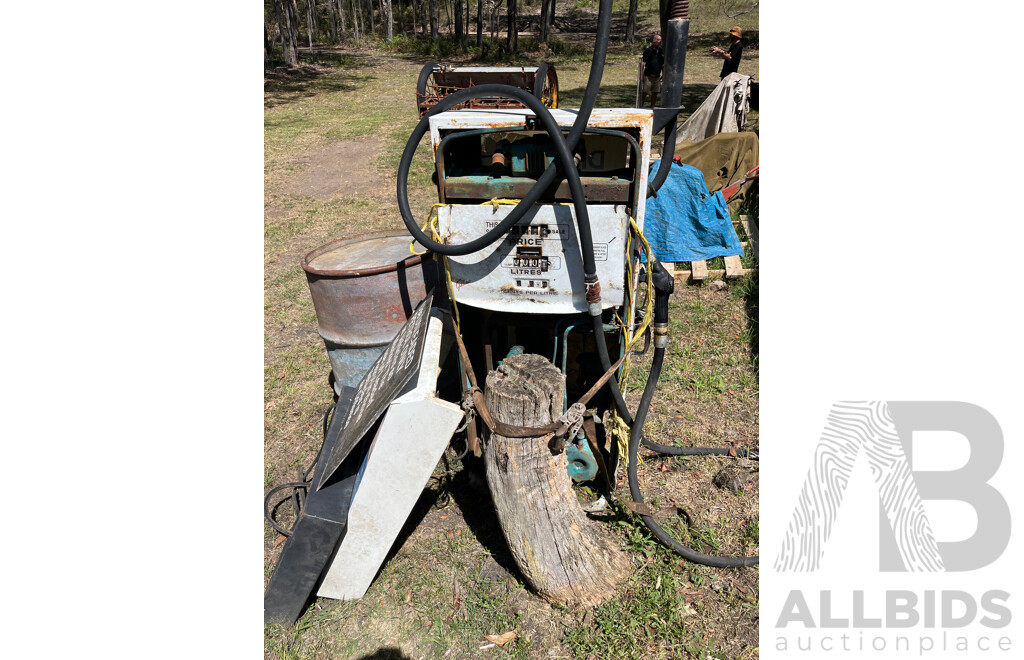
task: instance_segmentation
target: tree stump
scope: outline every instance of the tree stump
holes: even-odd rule
[[[629,558],[598,523],[587,518],[572,489],[565,452],[553,453],[549,445],[550,435],[532,438],[510,438],[491,433],[484,452],[488,485],[506,541],[520,570],[533,590],[548,601],[571,607],[596,605],[613,596],[617,582],[629,569]],[[565,378],[555,366],[539,355],[525,354],[505,359],[498,369],[489,373],[486,380],[485,401],[495,420],[522,427],[535,427],[555,421],[561,416]]]

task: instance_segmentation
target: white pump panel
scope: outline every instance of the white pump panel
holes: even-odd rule
[[[564,314],[588,311],[583,280],[583,264],[578,240],[574,209],[571,205],[538,205],[528,212],[503,240],[472,254],[448,258],[456,302],[490,310],[514,312]],[[625,205],[589,205],[588,209],[594,244],[595,259],[604,308],[620,306],[624,301],[625,255],[629,219]],[[438,208],[438,227],[440,234],[454,244],[464,244],[488,232],[512,211],[513,205],[448,205]]]

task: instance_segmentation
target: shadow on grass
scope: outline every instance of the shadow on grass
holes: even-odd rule
[[[511,554],[502,531],[486,481],[482,460],[467,455],[464,463],[465,467],[452,477],[450,494],[462,513],[467,525],[479,543],[490,553],[493,560],[522,583],[526,582],[519,570]]]
[[[301,97],[329,93],[351,91],[372,79],[370,73],[357,73],[348,69],[339,65],[333,65],[329,68],[320,68],[303,64],[296,67],[281,67],[264,70],[265,111],[292,102]]]
[[[431,481],[431,485],[424,489],[374,578],[374,583],[380,578],[380,573],[403,546],[409,537],[419,526],[432,508],[446,504],[449,498],[456,503],[469,529],[477,540],[491,555],[494,561],[525,585],[525,581],[517,567],[505,540],[483,474],[483,464],[474,465],[474,461],[483,461],[467,455],[463,460],[463,468],[446,480]]]
[[[359,660],[412,660],[411,656],[404,654],[400,649],[392,647],[384,647],[372,653],[360,657]]]

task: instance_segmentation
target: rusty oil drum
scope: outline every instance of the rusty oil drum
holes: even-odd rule
[[[431,252],[414,256],[409,249],[412,239],[406,231],[392,231],[338,240],[319,247],[305,256],[300,264],[306,275],[317,318],[319,332],[325,343],[335,380],[335,391],[340,394],[342,386],[355,387],[419,304],[439,281],[439,271]],[[416,244],[417,252],[424,249]]]

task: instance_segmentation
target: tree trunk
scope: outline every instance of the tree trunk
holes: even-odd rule
[[[297,66],[298,62],[297,57],[297,19],[294,0],[276,0],[280,7],[280,13],[284,19],[284,24],[279,26],[281,31],[281,38],[283,50],[283,55],[286,65],[290,67]]]
[[[347,30],[345,13],[343,4],[343,0],[331,0],[337,2],[337,8],[339,20],[340,37],[344,38],[345,37]]]
[[[310,51],[312,55],[314,33],[316,21],[315,14],[315,0],[307,0],[307,33]]]
[[[381,0],[382,19],[385,23],[385,33],[387,41],[391,42],[394,36],[393,31],[393,13],[391,0]]]
[[[464,47],[465,43],[464,32],[464,24],[462,11],[463,9],[462,0],[454,0],[454,17],[455,39],[460,48]]]
[[[376,26],[374,14],[373,9],[373,0],[367,0],[366,4],[367,4],[370,26],[370,33],[371,35],[375,34],[376,30]]]
[[[361,26],[359,12],[359,6],[357,0],[351,0],[352,11],[353,15],[353,28],[356,40],[360,40]]]
[[[264,25],[264,64],[265,68],[269,68],[271,56],[271,46],[266,25]]]
[[[282,47],[282,55],[287,65],[287,57],[286,32],[283,15],[283,10],[281,0],[274,0],[274,7],[279,29],[279,36]]]
[[[542,0],[540,13],[539,30],[539,41],[543,43],[547,42],[549,37],[548,30],[548,20],[550,13],[550,5],[554,0]]]
[[[630,560],[599,524],[587,518],[572,489],[565,452],[552,453],[547,435],[535,438],[509,438],[493,433],[485,445],[485,460],[488,485],[505,538],[518,567],[532,588],[547,601],[571,607],[589,607],[599,604],[614,595],[616,584],[629,570]],[[565,378],[548,360],[538,355],[525,354],[508,358],[486,380],[485,401],[495,419],[515,426],[536,427],[556,420],[561,416]]]
[[[492,0],[492,6],[489,24],[490,34],[490,41],[493,45],[496,35],[496,29],[498,22],[497,15],[501,0]]]
[[[477,0],[476,32],[476,45],[478,49],[482,47],[483,17],[483,0]]]
[[[516,53],[518,49],[518,0],[507,0],[507,51],[510,53]]]
[[[626,41],[629,43],[633,43],[635,38],[635,31],[639,0],[630,0],[627,22],[626,29]]]
[[[429,0],[430,12],[430,33],[432,38],[436,40],[438,37],[438,25],[439,21],[438,8],[437,4],[438,0]]]

